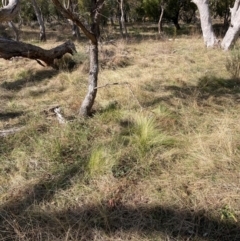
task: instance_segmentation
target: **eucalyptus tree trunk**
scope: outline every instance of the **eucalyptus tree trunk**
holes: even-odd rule
[[[224,50],[228,50],[236,41],[239,36],[240,32],[240,0],[236,0],[234,4],[233,8],[230,9],[231,15],[231,22],[229,27],[221,44],[221,46]]]
[[[98,73],[99,69],[98,60],[98,39],[100,35],[99,20],[100,22],[100,13],[103,7],[105,0],[91,0],[91,9],[90,13],[91,19],[91,30],[87,29],[77,15],[65,8],[63,6],[58,0],[52,0],[57,9],[68,19],[70,19],[79,27],[89,40],[90,44],[89,48],[90,66],[89,76],[88,83],[88,91],[81,105],[79,112],[80,115],[86,117],[90,115],[97,93]]]
[[[199,11],[201,24],[202,31],[205,45],[208,47],[213,47],[217,42],[217,40],[213,30],[212,23],[210,15],[209,4],[209,0],[192,0],[192,2],[196,4]]]
[[[119,5],[120,3],[120,9],[121,15],[120,20],[122,32],[121,32],[122,34],[123,39],[124,37],[127,38],[127,34],[128,35],[126,26],[125,21],[125,17],[124,4],[124,0],[120,0]]]
[[[101,10],[102,6],[103,6],[104,0],[98,0],[100,1],[92,0],[91,0],[92,4],[91,13],[91,32],[94,36],[95,37],[90,39],[89,55],[90,61],[90,66],[88,84],[88,90],[87,94],[84,99],[80,108],[79,114],[82,116],[89,116],[97,94],[98,76],[99,69],[98,48],[98,38],[100,37],[99,18],[100,18],[99,13],[99,12],[95,10],[97,9]]]
[[[161,12],[158,23],[158,30],[159,36],[161,34],[162,30],[162,20],[165,8],[164,10],[164,8],[163,4],[160,5],[161,11]]]
[[[36,0],[32,0],[32,4],[37,18],[40,28],[40,41],[45,42],[46,40],[46,34],[44,22],[42,13],[38,5],[37,4]]]

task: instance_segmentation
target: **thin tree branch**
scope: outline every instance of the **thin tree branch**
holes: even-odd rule
[[[58,1],[60,0],[52,0],[52,1],[57,8],[67,19],[71,19],[74,23],[78,25],[86,36],[91,40],[93,44],[96,44],[97,40],[96,36],[86,28],[83,24],[79,19],[79,17],[75,14],[64,8],[64,6]]]

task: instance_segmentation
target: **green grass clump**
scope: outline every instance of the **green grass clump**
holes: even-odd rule
[[[131,126],[129,131],[129,135],[126,137],[128,141],[130,146],[135,150],[142,156],[145,156],[155,148],[162,146],[171,144],[170,138],[165,135],[158,124],[157,125],[157,120],[152,116],[148,115],[144,115],[140,113],[137,113],[133,118],[132,126]]]

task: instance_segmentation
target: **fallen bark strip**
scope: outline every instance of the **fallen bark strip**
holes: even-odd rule
[[[24,129],[24,127],[21,127],[17,128],[13,128],[6,130],[1,130],[0,133],[1,138],[2,137],[6,137],[6,136],[14,134]]]
[[[40,61],[42,61],[48,66],[50,66],[55,69],[59,68],[54,64],[54,60],[62,58],[64,54],[68,53],[72,55],[76,52],[76,49],[74,43],[70,41],[68,41],[56,47],[49,50],[46,50],[34,45],[29,44],[12,40],[1,38],[0,39],[0,58],[2,58],[8,60],[14,57],[22,57],[36,60],[38,63],[42,65]]]
[[[57,119],[60,124],[66,124],[68,122],[64,117],[61,112],[61,107],[59,106],[54,106],[52,107],[51,107],[47,109],[44,110],[43,113],[48,116],[56,116]]]

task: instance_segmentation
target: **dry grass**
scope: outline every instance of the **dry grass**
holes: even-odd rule
[[[71,71],[62,70],[57,71],[39,66],[33,61],[20,59],[9,62],[1,60],[0,105],[0,130],[18,126],[25,126],[24,130],[0,140],[0,240],[116,240],[160,240],[195,240],[199,241],[240,240],[240,141],[239,112],[240,85],[225,68],[226,60],[229,54],[217,49],[205,49],[199,36],[177,37],[173,40],[158,40],[148,34],[141,36],[139,32],[128,43],[118,40],[114,43],[100,46],[100,61],[99,86],[110,85],[99,89],[92,118],[86,120],[76,119],[78,110],[87,88],[87,42],[76,43],[78,53],[74,58],[79,64]],[[56,105],[61,106],[64,116],[71,121],[65,125],[60,125],[54,115],[44,111]],[[41,46],[48,48],[57,45],[54,37]]]

